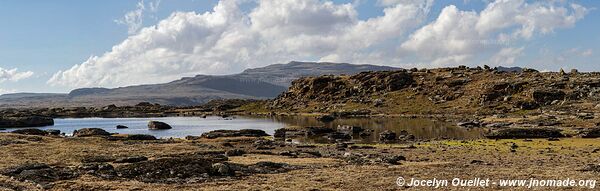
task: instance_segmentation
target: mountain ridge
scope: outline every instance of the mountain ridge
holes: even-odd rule
[[[264,99],[273,98],[286,90],[290,85],[292,80],[302,77],[326,75],[354,74],[365,71],[398,70],[394,67],[370,65],[358,65],[346,63],[316,62],[303,62],[293,61],[286,64],[274,64],[263,67],[246,69],[242,73],[226,75],[197,75],[193,77],[186,77],[166,83],[156,84],[147,84],[113,88],[92,87],[75,89],[66,94],[22,93],[0,95],[0,107],[69,107],[92,106],[102,106],[111,104],[122,105],[134,105],[140,102],[147,102],[178,106],[197,105],[216,99]]]

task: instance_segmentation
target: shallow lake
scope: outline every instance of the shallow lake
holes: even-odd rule
[[[375,130],[371,136],[354,139],[358,142],[375,142],[379,133],[386,130],[397,132],[405,130],[421,139],[474,139],[482,137],[482,130],[478,129],[470,129],[458,127],[453,124],[437,120],[421,118],[358,118],[338,119],[329,123],[323,123],[317,120],[313,117],[299,116],[237,116],[225,119],[221,117],[214,116],[210,116],[206,118],[196,117],[173,117],[151,118],[77,118],[55,119],[55,126],[39,127],[39,129],[56,129],[69,135],[76,129],[85,128],[101,128],[111,133],[132,134],[148,134],[163,138],[173,137],[180,138],[190,135],[198,136],[205,132],[222,129],[234,130],[245,129],[261,129],[272,135],[276,129],[280,128],[298,126],[321,126],[336,127],[339,125],[345,125],[358,126]],[[147,123],[151,120],[161,121],[171,125],[174,129],[166,130],[148,130]],[[324,142],[319,138],[312,137],[310,138],[297,140],[303,142]],[[130,127],[126,129],[116,129],[116,125],[124,125]],[[4,132],[14,130],[17,128],[7,128]]]

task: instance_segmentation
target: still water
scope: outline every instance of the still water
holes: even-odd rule
[[[408,118],[359,118],[337,119],[330,123],[323,123],[317,120],[313,117],[299,116],[277,116],[273,117],[259,116],[237,116],[225,119],[221,117],[214,116],[210,116],[206,118],[196,117],[173,117],[151,118],[77,118],[55,119],[55,126],[41,127],[38,129],[56,129],[69,135],[76,129],[85,128],[101,128],[111,133],[132,134],[148,134],[163,138],[173,137],[180,138],[190,135],[198,136],[205,132],[222,129],[234,130],[245,129],[260,129],[272,135],[276,129],[287,127],[320,126],[336,127],[339,125],[345,125],[358,126],[371,129],[373,130],[372,136],[357,138],[356,141],[361,142],[375,142],[378,134],[386,130],[390,130],[398,133],[404,129],[419,139],[473,139],[481,137],[483,131],[476,129],[469,129],[458,127],[450,123],[430,119],[418,118],[414,119]],[[149,120],[161,121],[169,124],[174,128],[169,130],[148,130],[147,125]],[[116,125],[124,125],[130,127],[126,129],[116,129]],[[322,142],[313,137],[308,140],[301,140],[309,142]],[[14,128],[10,128],[1,131],[10,131],[15,130]]]

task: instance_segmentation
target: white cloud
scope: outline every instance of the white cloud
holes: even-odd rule
[[[536,34],[548,34],[559,28],[571,27],[589,11],[585,8],[576,4],[571,4],[567,7],[558,2],[546,1],[528,4],[525,0],[497,0],[487,5],[485,9],[480,12],[459,10],[456,6],[451,5],[444,8],[436,20],[412,33],[408,41],[402,43],[401,50],[419,54],[422,62],[429,62],[447,59],[446,65],[464,64],[467,60],[459,59],[448,59],[458,57],[473,57],[486,51],[507,51],[501,48],[514,41],[527,40]],[[464,62],[452,62],[452,60]]]
[[[525,47],[521,47],[519,48],[502,48],[499,52],[492,56],[488,62],[487,61],[488,65],[495,66],[512,66],[516,63],[516,59],[523,54],[523,51]]]
[[[150,12],[155,12],[157,11],[160,4],[161,0],[152,1],[148,3],[148,8],[146,8],[146,5],[143,0],[140,0],[136,5],[136,9],[133,10],[126,13],[122,18],[113,21],[119,24],[126,25],[128,28],[128,33],[130,34],[134,34],[136,33],[142,28],[143,24],[144,17],[144,13],[147,9]]]
[[[209,13],[177,12],[153,26],[143,28],[102,55],[95,56],[66,70],[55,73],[48,83],[52,85],[71,87],[103,86],[107,87],[164,82],[198,74],[224,74],[238,72],[249,67],[257,67],[294,60],[313,60],[394,65],[399,66],[441,66],[470,63],[480,50],[498,51],[488,60],[513,63],[523,48],[507,48],[498,43],[516,40],[526,40],[534,35],[550,33],[557,28],[571,27],[577,20],[581,19],[587,10],[581,6],[550,2],[528,4],[521,0],[509,1],[499,0],[489,4],[482,12],[462,11],[454,6],[447,6],[433,22],[425,24],[434,0],[421,1],[413,0],[380,0],[376,3],[383,8],[383,15],[367,19],[359,19],[356,7],[360,2],[337,4],[330,1],[314,0],[283,1],[277,0],[259,0],[257,6],[247,13],[238,8],[243,1],[222,0]]]
[[[389,40],[396,40],[409,30],[418,26],[426,17],[430,4],[397,4],[386,7],[383,16],[360,21],[352,4],[337,4],[327,1],[311,0],[291,1],[263,0],[249,14],[244,14],[239,8],[239,1],[220,1],[211,12],[200,14],[192,12],[177,12],[153,26],[144,28],[101,56],[93,56],[84,62],[64,71],[57,72],[48,82],[49,84],[73,87],[104,86],[109,87],[138,84],[163,82],[197,74],[220,74],[237,72],[249,67],[254,67],[294,60],[335,58],[350,61],[354,57],[362,57],[363,54],[372,55],[366,49],[394,52],[394,47],[377,47]]]
[[[9,81],[14,81],[14,82],[31,77],[34,73],[31,71],[20,72],[16,71],[18,70],[17,68],[11,69],[5,69],[0,67],[0,82]]]
[[[586,50],[585,50],[581,52],[580,53],[581,56],[588,57],[593,55],[593,51],[592,49],[588,49]]]

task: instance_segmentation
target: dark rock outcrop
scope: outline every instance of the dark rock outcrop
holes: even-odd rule
[[[124,125],[118,125],[117,124],[116,129],[127,129],[128,127]]]
[[[62,180],[67,180],[75,178],[80,175],[75,171],[67,168],[57,167],[51,167],[45,164],[41,163],[27,163],[25,164],[8,168],[1,171],[0,174],[13,177],[20,181],[31,181],[45,186],[49,183]]]
[[[244,137],[242,136],[249,137],[258,137],[269,136],[266,132],[262,130],[252,129],[244,129],[240,130],[217,130],[204,133],[200,136],[211,139],[222,137]]]
[[[157,121],[149,121],[148,126],[149,129],[152,130],[157,130],[172,129],[172,127],[168,124],[163,122]]]
[[[131,135],[127,135],[126,140],[157,140],[157,138],[155,136],[143,134],[129,134]]]
[[[277,108],[298,108],[306,106],[308,103],[316,101],[321,102],[323,107],[324,106],[340,103],[345,103],[349,101],[356,102],[365,102],[365,100],[361,101],[361,98],[370,97],[370,95],[379,94],[395,91],[408,87],[414,83],[413,76],[404,70],[399,70],[395,71],[364,72],[351,76],[336,76],[328,75],[317,77],[307,77],[294,80],[291,87],[284,93],[279,95],[272,103],[272,107]],[[374,100],[367,100],[373,104]]]
[[[387,130],[379,134],[379,141],[384,142],[394,141],[397,140],[396,133],[395,133],[391,131]]]
[[[532,96],[535,102],[545,105],[550,104],[552,101],[557,100],[562,100],[564,99],[566,95],[563,91],[552,89],[548,89],[544,90],[537,90],[533,91]]]
[[[597,128],[592,128],[584,130],[580,132],[580,136],[583,138],[599,138],[600,136],[600,127],[595,127]]]
[[[43,130],[30,128],[31,129],[21,129],[13,131],[12,132],[12,133],[28,135],[37,135],[41,136],[48,135],[48,132],[47,132]]]
[[[54,125],[54,121],[53,118],[48,117],[36,116],[17,116],[13,117],[0,117],[0,126],[1,128],[8,127],[35,127],[50,126]]]
[[[109,136],[112,134],[100,128],[82,128],[84,129],[79,129],[74,131],[73,134],[73,136],[78,137],[83,137],[102,136]]]
[[[155,183],[164,182],[169,182],[196,177],[204,177],[210,173],[212,173],[212,164],[223,161],[223,160],[210,159],[206,158],[189,156],[185,156],[181,157],[163,158],[154,160],[144,161],[116,167],[115,170],[119,175],[122,178],[132,179],[144,182],[151,182]]]

